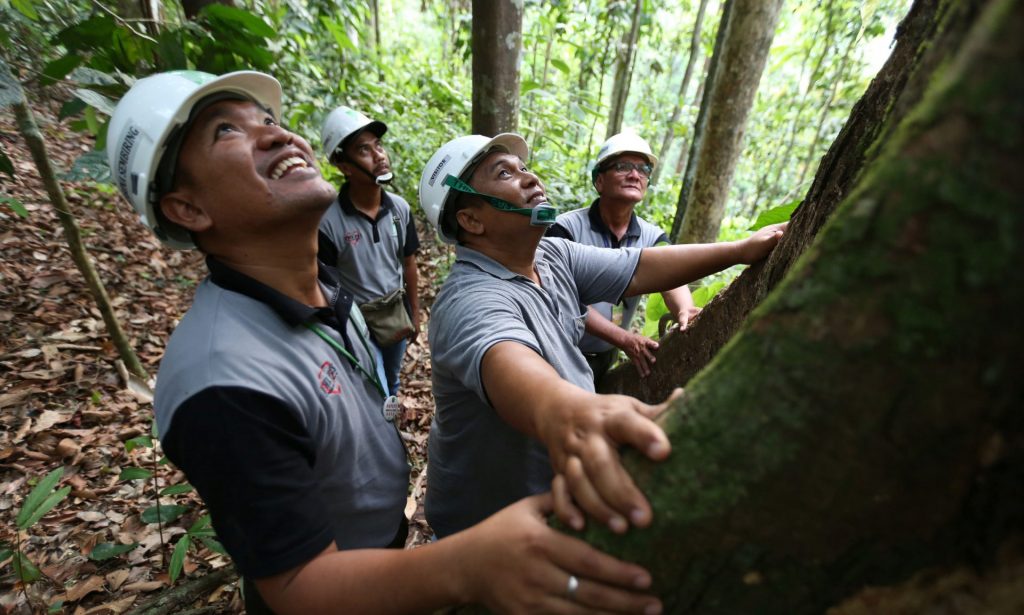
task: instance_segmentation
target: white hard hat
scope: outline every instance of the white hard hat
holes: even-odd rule
[[[525,162],[529,157],[529,147],[520,135],[512,133],[503,133],[491,138],[480,135],[463,136],[450,141],[437,150],[429,160],[422,174],[419,186],[419,198],[421,206],[443,241],[450,243],[456,243],[456,229],[445,229],[443,223],[445,206],[450,194],[450,187],[443,181],[449,175],[462,179],[466,171],[489,153],[496,150],[515,155]]]
[[[644,157],[652,167],[657,165],[659,159],[653,154],[648,142],[635,133],[630,131],[625,131],[612,136],[601,145],[591,171],[592,181],[596,181],[596,177],[599,172],[603,162],[615,156],[626,153],[632,153]]]
[[[325,120],[321,132],[321,142],[323,147],[324,155],[330,159],[336,150],[340,147],[347,138],[364,129],[368,129],[379,138],[387,132],[387,126],[382,122],[373,120],[361,113],[347,106],[339,106],[332,111]]]
[[[269,75],[252,71],[240,71],[219,76],[197,71],[172,71],[154,75],[138,80],[118,103],[109,123],[107,135],[107,155],[113,181],[140,216],[143,224],[152,229],[159,239],[170,247],[185,249],[195,247],[186,229],[162,221],[156,211],[162,190],[169,188],[183,131],[197,103],[214,95],[251,100],[266,108],[276,119],[280,119],[282,90],[279,82]]]

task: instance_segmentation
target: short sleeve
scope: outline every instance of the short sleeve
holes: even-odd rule
[[[327,510],[314,472],[315,450],[313,441],[284,402],[267,394],[240,387],[210,387],[187,399],[176,412],[161,444],[169,459],[184,472],[209,509],[217,535],[244,577],[261,578],[280,574],[314,558],[334,540],[331,524],[322,512]]]
[[[581,304],[588,305],[605,302],[618,304],[634,275],[639,262],[641,248],[600,248],[572,242],[555,239],[544,242],[544,249],[554,258],[563,260],[570,271],[577,288]]]

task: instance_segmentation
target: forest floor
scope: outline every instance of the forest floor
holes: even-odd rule
[[[62,228],[9,110],[0,114],[0,144],[14,164],[15,178],[0,177],[0,195],[18,198],[30,214],[19,218],[8,205],[0,204],[0,552],[18,547],[42,573],[39,581],[25,587],[16,582],[12,557],[0,562],[0,613],[53,612],[119,614],[140,606],[173,586],[167,573],[176,542],[205,512],[195,492],[159,496],[163,508],[181,517],[161,524],[151,521],[160,491],[185,482],[182,474],[169,465],[161,465],[158,441],[151,447],[138,438],[151,434],[152,414],[150,387],[128,380],[84,280],[73,263]],[[164,249],[119,196],[94,183],[62,181],[68,204],[79,225],[84,243],[142,363],[155,376],[168,336],[190,304],[195,285],[206,275],[201,254]],[[402,377],[405,412],[399,423],[413,462],[408,513],[413,515],[409,543],[414,546],[431,538],[422,514],[425,443],[433,408],[425,325],[436,288],[433,268],[448,258],[446,247],[426,239],[420,255],[424,332],[408,349]],[[37,120],[58,173],[69,170],[75,159],[93,149],[93,141],[57,119],[56,104],[34,106]],[[18,537],[15,532],[17,515],[31,487],[55,468],[64,468],[60,485],[71,486],[70,495]],[[184,559],[184,571],[175,586],[231,564],[228,559],[197,542]],[[215,612],[240,612],[242,604],[233,574],[191,604]],[[121,474],[132,467],[155,471],[152,478],[126,479]],[[135,545],[130,551],[101,559],[110,545]],[[431,237],[421,220],[421,238]]]

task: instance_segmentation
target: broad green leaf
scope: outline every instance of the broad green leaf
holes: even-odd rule
[[[656,293],[648,296],[645,312],[645,317],[642,332],[644,336],[654,338],[658,337],[658,330],[660,318],[669,311],[661,294]]]
[[[79,88],[74,91],[77,97],[91,107],[107,115],[112,115],[117,104],[109,98],[97,92],[83,88]]]
[[[61,599],[56,601],[48,606],[47,613],[59,613],[63,612],[63,606],[65,600]]]
[[[130,452],[139,447],[152,448],[153,446],[153,441],[151,437],[147,436],[137,436],[139,437],[132,438],[124,442],[126,452]]]
[[[213,538],[202,536],[201,535],[200,539],[206,547],[212,551],[221,555],[228,556],[228,554],[226,550],[221,543]]]
[[[0,549],[0,564],[1,564],[14,555],[15,551],[9,548]]]
[[[18,525],[22,529],[26,529],[34,524],[47,513],[67,497],[71,490],[71,486],[66,486],[49,495],[28,518],[24,526]]]
[[[20,218],[28,218],[29,213],[22,203],[13,197],[0,196],[0,203],[8,205]]]
[[[160,505],[159,507],[155,506],[145,509],[140,516],[141,520],[146,523],[156,523],[158,522],[169,523],[177,519],[191,508],[187,506],[177,505]]]
[[[275,38],[276,32],[259,17],[245,10],[218,4],[208,4],[203,10],[205,17],[230,22],[235,22],[241,30],[263,38]]]
[[[570,73],[570,69],[568,65],[563,61],[559,59],[552,59],[551,64],[558,70],[564,74],[568,75]]]
[[[193,491],[193,487],[190,484],[184,483],[166,487],[160,491],[160,496],[171,495],[179,495]]]
[[[95,14],[85,20],[72,25],[59,32],[56,37],[57,41],[63,44],[70,50],[80,49],[87,50],[103,49],[104,44],[109,45],[117,27],[112,16],[104,14]]]
[[[535,90],[541,87],[540,83],[530,79],[524,79],[521,83],[521,96],[533,90]]]
[[[42,83],[45,85],[50,85],[61,80],[82,63],[84,58],[73,53],[61,57],[49,63],[44,67]]]
[[[19,12],[26,17],[33,21],[39,21],[39,16],[35,9],[31,0],[11,0],[11,5]]]
[[[150,478],[153,474],[150,470],[138,467],[129,467],[122,469],[118,479],[120,481],[146,479]]]
[[[207,535],[211,536],[215,535],[212,529],[211,522],[211,518],[209,514],[206,514],[199,517],[187,531],[188,533],[196,536],[203,535]]]
[[[106,543],[100,543],[95,546],[88,556],[91,561],[103,561],[121,555],[130,551],[139,546],[139,542],[134,542],[130,544]]]
[[[5,152],[0,148],[0,172],[8,175],[13,178],[15,173],[12,161],[9,158]]]
[[[15,553],[12,564],[16,577],[24,583],[29,584],[33,583],[41,579],[41,571],[22,553]]]
[[[76,98],[72,98],[64,103],[61,108],[58,115],[59,119],[64,119],[82,112],[87,106],[84,102]]]
[[[45,477],[38,482],[34,488],[26,498],[17,516],[16,521],[17,526],[22,529],[27,528],[30,524],[26,523],[29,518],[38,510],[51,493],[54,488],[58,483],[63,473],[63,468],[56,468]]]
[[[719,281],[699,288],[691,293],[696,307],[704,308],[725,285],[725,281]]]
[[[183,534],[175,546],[170,562],[169,571],[170,580],[173,585],[182,570],[186,554],[191,543],[191,537],[187,534]]]
[[[789,220],[794,210],[799,206],[802,201],[798,199],[785,204],[771,208],[765,211],[761,212],[755,221],[748,230],[755,231],[766,226],[783,222]]]
[[[79,157],[75,160],[70,170],[63,174],[62,179],[69,181],[82,181],[89,180],[102,183],[111,183],[111,176],[105,152],[97,150],[94,150]]]

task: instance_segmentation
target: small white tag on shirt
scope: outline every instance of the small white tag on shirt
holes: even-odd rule
[[[382,414],[387,421],[392,422],[397,418],[402,407],[401,403],[398,397],[390,394],[384,401],[382,409]]]

